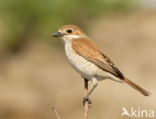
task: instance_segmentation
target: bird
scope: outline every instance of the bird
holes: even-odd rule
[[[97,86],[98,82],[106,79],[110,79],[114,81],[125,83],[127,84],[138,91],[145,96],[149,96],[151,94],[143,88],[133,82],[127,78],[125,76],[116,66],[109,57],[105,55],[104,51],[95,44],[78,26],[74,25],[64,25],[55,33],[52,35],[55,37],[62,39],[64,43],[65,49],[65,53],[68,60],[72,67],[83,77],[89,81],[91,81],[93,85],[86,97],[84,97],[83,101],[83,105],[87,100],[90,104],[91,102],[89,98],[89,97],[94,90]]]

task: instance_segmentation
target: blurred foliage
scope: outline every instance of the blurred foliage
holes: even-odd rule
[[[134,8],[135,4],[134,0],[1,0],[0,7],[0,21],[2,20],[6,27],[7,31],[4,42],[3,43],[3,48],[5,45],[5,50],[8,50],[14,52],[19,51],[19,49],[23,47],[27,42],[33,39],[48,39],[47,37],[49,36],[58,29],[61,25],[66,24],[74,24],[85,27],[85,25],[89,19],[94,18],[102,13],[107,12],[114,11],[112,12],[124,11],[128,11]]]

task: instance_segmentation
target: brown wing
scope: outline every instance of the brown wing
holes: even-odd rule
[[[103,70],[104,70],[122,79],[124,79],[124,77],[122,73],[117,69],[119,68],[116,68],[113,62],[104,54],[102,50],[98,47],[90,40],[87,39],[89,38],[79,38],[81,39],[76,39],[72,41],[72,46],[75,51],[81,56],[85,58],[87,60],[93,63]]]

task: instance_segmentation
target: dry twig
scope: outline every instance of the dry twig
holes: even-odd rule
[[[84,119],[87,119],[88,117],[88,101],[86,101],[84,105]],[[88,90],[88,80],[84,78],[84,84],[85,96],[87,96]]]
[[[84,119],[87,119],[88,117],[88,101],[86,101],[84,105]],[[84,78],[84,86],[85,98],[87,96],[88,92],[88,80]],[[54,112],[57,118],[57,119],[61,119],[59,115],[54,107],[52,107],[52,109]]]
[[[61,119],[59,115],[54,107],[52,107],[52,109],[54,112],[57,118],[57,119]]]

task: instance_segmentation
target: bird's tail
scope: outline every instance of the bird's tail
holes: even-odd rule
[[[149,96],[151,94],[149,92],[144,89],[133,82],[126,78],[122,79],[123,81],[135,89],[141,93],[145,96]]]

